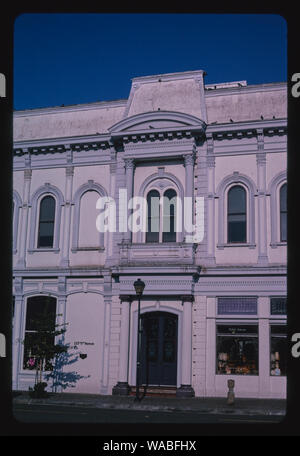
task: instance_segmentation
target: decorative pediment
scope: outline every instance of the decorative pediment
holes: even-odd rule
[[[141,135],[145,137],[156,135],[172,134],[185,136],[186,134],[190,136],[192,134],[203,135],[207,124],[200,119],[194,116],[180,112],[166,111],[153,111],[132,116],[117,123],[109,129],[112,139],[137,136],[140,137]]]

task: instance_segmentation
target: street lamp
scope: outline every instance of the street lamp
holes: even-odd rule
[[[137,340],[137,354],[136,375],[136,394],[135,401],[140,401],[139,392],[140,377],[141,357],[141,332],[140,311],[140,300],[143,293],[144,287],[145,289],[145,284],[142,280],[138,279],[138,280],[134,282],[134,286],[136,294],[138,298],[138,309]]]

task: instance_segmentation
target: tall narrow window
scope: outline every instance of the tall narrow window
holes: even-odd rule
[[[169,189],[164,193],[163,204],[163,229],[162,242],[176,242],[176,233],[175,229],[176,213],[176,199],[177,195],[174,189]]]
[[[47,195],[41,200],[40,207],[39,225],[38,236],[38,247],[48,247],[53,248],[54,233],[55,211],[55,201],[54,197]]]
[[[231,188],[228,193],[228,243],[246,243],[246,192],[242,186],[236,185]]]
[[[56,298],[48,296],[34,296],[27,299],[26,323],[25,328],[24,348],[23,369],[35,369],[39,359],[39,353],[41,349],[40,343],[49,345],[54,344],[53,330],[55,329],[56,309]],[[51,370],[50,359],[46,361],[45,370]],[[43,338],[41,338],[41,330],[44,334]]]
[[[281,186],[280,191],[280,241],[282,242],[286,242],[287,240],[287,184],[285,184]]]
[[[148,212],[147,217],[147,223],[146,242],[159,242],[160,219],[159,215],[160,211],[159,200],[160,200],[160,196],[159,192],[155,190],[151,190],[147,196],[147,208]]]

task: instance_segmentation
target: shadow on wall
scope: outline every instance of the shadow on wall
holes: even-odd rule
[[[68,351],[70,348],[70,343],[65,345],[66,351],[56,356],[53,365],[53,370],[49,374],[45,375],[45,379],[48,381],[52,380],[52,385],[48,386],[52,388],[52,392],[60,392],[68,388],[74,388],[79,380],[89,378],[91,375],[83,376],[74,371],[64,371],[64,368],[73,364],[77,362],[79,358],[83,359],[80,352],[70,354]],[[59,342],[62,344],[62,341]]]

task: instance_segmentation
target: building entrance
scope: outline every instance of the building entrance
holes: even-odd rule
[[[178,327],[178,316],[171,313],[165,312],[152,312],[141,315],[142,330],[141,357],[141,370],[142,384],[147,385],[161,385],[176,386],[177,382],[177,349]]]

